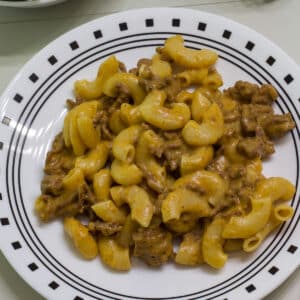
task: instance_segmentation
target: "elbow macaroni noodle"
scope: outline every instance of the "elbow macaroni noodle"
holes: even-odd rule
[[[128,164],[116,159],[112,162],[111,167],[111,175],[114,181],[119,184],[127,186],[132,185],[139,184],[142,180],[143,175],[142,171],[138,168],[136,164]]]
[[[80,80],[75,82],[75,87],[74,85],[75,93],[76,95],[81,98],[89,100],[96,99],[102,95],[105,82],[115,74],[119,72],[119,63],[115,57],[116,56],[111,56],[100,66],[98,71],[97,78],[93,81],[90,82],[86,80]]]
[[[104,221],[107,222],[112,222],[121,224],[125,223],[125,222],[127,215],[125,210],[121,208],[119,208],[110,200],[106,200],[93,205],[92,208],[96,215]]]
[[[129,247],[124,247],[120,246],[116,240],[115,238],[109,237],[104,236],[99,238],[98,245],[99,253],[102,259],[103,263],[112,268],[113,269],[120,271],[128,271],[131,267],[130,256],[129,251]]]
[[[170,109],[163,106],[166,100],[167,96],[163,91],[155,90],[146,96],[143,102],[139,107],[143,120],[154,126],[163,130],[173,130],[182,128],[187,122],[190,118],[190,110],[188,106],[184,103],[173,103]]]
[[[113,154],[116,159],[118,159],[123,162],[128,164],[132,163],[135,157],[135,147],[134,145],[137,141],[142,131],[142,130],[141,126],[137,125],[133,125],[121,131],[115,138],[113,142],[112,149]]]
[[[212,160],[213,159],[214,151],[212,146],[202,146],[195,148],[189,148],[186,153],[183,154],[181,158],[180,171],[182,176],[187,174],[190,173],[196,172],[198,170],[204,169]]]
[[[110,188],[112,184],[112,178],[109,170],[107,169],[101,169],[100,171],[93,175],[93,188],[97,201],[103,201],[109,199]]]
[[[200,192],[206,198],[208,203],[215,208],[219,206],[224,202],[226,189],[226,184],[224,180],[216,173],[210,171],[202,170],[183,176],[175,181],[173,188],[186,188],[190,186]],[[216,186],[218,187],[216,190]]]
[[[138,83],[138,79],[135,75],[127,73],[116,73],[103,83],[103,93],[108,96],[113,97],[117,96],[118,87],[119,89],[120,85],[124,85],[125,88],[129,90],[129,92],[133,99],[136,105],[140,104],[143,100],[145,96],[145,91],[140,87]]]
[[[216,269],[222,268],[228,259],[227,252],[236,251],[252,252],[258,248],[267,236],[281,224],[293,217],[293,209],[288,203],[295,194],[295,186],[286,179],[278,177],[265,178],[262,173],[262,157],[248,158],[239,149],[240,135],[230,134],[227,113],[238,108],[237,100],[218,90],[224,81],[214,66],[219,56],[209,49],[195,50],[185,47],[183,38],[178,34],[167,39],[164,46],[149,60],[143,59],[136,68],[127,73],[114,55],[108,58],[101,64],[95,81],[77,80],[74,86],[76,101],[65,117],[62,133],[63,153],[70,156],[70,163],[66,165],[65,157],[59,151],[55,153],[56,172],[46,175],[42,185],[43,193],[36,199],[35,208],[41,220],[48,221],[56,217],[64,216],[64,229],[78,251],[85,259],[92,259],[99,255],[104,264],[115,270],[128,271],[131,267],[131,255],[139,253],[147,260],[155,259],[154,266],[167,252],[164,247],[171,241],[169,237],[174,234],[182,239],[175,255],[167,257],[182,265],[193,266],[205,263]],[[84,225],[75,217],[83,213],[89,220],[89,225]],[[144,250],[137,246],[137,236],[146,231],[145,240],[141,240]],[[158,237],[167,231],[168,238],[156,245]],[[234,130],[241,131],[242,124],[235,123]],[[52,178],[56,179],[53,186],[47,182]]]
[[[222,135],[223,133],[223,116],[219,107],[216,103],[212,103],[205,113],[202,120],[201,124],[200,124],[193,120],[188,121],[184,127],[182,131],[182,135],[186,143],[192,146],[203,146],[215,144]]]
[[[251,202],[252,209],[250,213],[244,216],[233,216],[230,220],[225,226],[222,234],[223,238],[247,238],[259,231],[266,225],[270,217],[271,213],[272,203],[270,198],[261,198],[257,199],[252,197]]]
[[[217,269],[223,267],[227,260],[228,256],[223,250],[223,246],[224,240],[222,236],[223,229],[226,222],[223,218],[215,217],[211,223],[207,224],[203,235],[202,248],[203,258],[206,263],[213,267]]]
[[[179,188],[174,191],[169,193],[167,197],[163,201],[161,211],[162,209],[162,216],[163,222],[167,222],[171,220],[179,220],[182,213],[192,213],[198,217],[207,217],[211,215],[211,209],[208,202],[205,198],[198,195],[197,193],[184,188]]]
[[[193,85],[198,85],[203,83],[206,78],[208,74],[208,69],[204,68],[206,69],[192,70],[188,70],[180,73],[176,76],[181,80],[183,86],[185,87],[189,87]]]
[[[120,132],[126,128],[126,124],[123,121],[121,117],[121,111],[119,110],[115,110],[112,114],[109,120],[109,128],[112,132],[112,133],[116,135],[120,133]]]
[[[154,208],[152,203],[148,194],[145,190],[138,186],[134,185],[128,187],[121,187],[119,186],[111,188],[111,193],[113,200],[118,207],[127,202],[131,210],[131,215],[132,219],[137,221],[140,225],[144,227],[148,227],[154,212]]]
[[[120,116],[122,120],[125,124],[131,125],[138,124],[143,122],[143,119],[141,113],[139,109],[139,106],[134,106],[127,103],[123,103],[120,108]]]
[[[147,171],[150,178],[147,183],[151,187],[158,192],[163,191],[166,185],[167,175],[166,168],[158,163],[156,159],[149,149],[149,146],[156,148],[163,146],[163,140],[156,135],[153,131],[149,130],[143,132],[137,144],[136,149],[136,162],[139,167],[143,170]],[[155,181],[155,183],[152,182]]]
[[[187,233],[183,236],[183,241],[180,243],[178,251],[175,258],[175,262],[179,264],[186,265],[198,265],[203,263],[202,244],[202,235],[200,231],[194,231]]]
[[[64,121],[64,125],[63,134],[66,147],[72,147],[75,155],[82,155],[87,148],[93,149],[100,140],[100,135],[99,128],[95,127],[93,123],[93,120],[100,105],[98,101],[92,101],[83,103],[75,108],[69,112]]]
[[[193,50],[185,47],[183,38],[179,35],[170,38],[166,40],[165,45],[161,50],[162,53],[179,65],[187,68],[188,69],[198,69],[207,67],[211,66],[216,62],[218,57],[216,53],[212,51],[207,49],[200,50]]]
[[[81,169],[83,173],[86,177],[92,178],[95,173],[99,170],[103,168],[107,160],[109,153],[109,149],[110,147],[108,142],[102,142],[98,144],[97,144],[95,148],[89,151],[87,154],[77,157],[75,161],[75,168]]]

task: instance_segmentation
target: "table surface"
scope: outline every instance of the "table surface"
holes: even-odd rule
[[[186,7],[210,12],[228,17],[255,29],[276,43],[300,65],[300,48],[299,33],[300,21],[299,17],[300,5],[300,0],[167,0],[163,1],[159,0],[70,0],[62,4],[48,8],[24,9],[0,7],[0,34],[1,38],[0,51],[0,94],[18,71],[35,53],[54,39],[72,28],[96,18],[115,12],[133,8],[166,6],[175,7]],[[12,268],[0,251],[0,287],[1,299],[14,300],[28,299],[33,300],[39,300],[44,299],[28,286]],[[279,287],[265,299],[270,300],[294,300],[299,299],[300,291],[300,267]]]

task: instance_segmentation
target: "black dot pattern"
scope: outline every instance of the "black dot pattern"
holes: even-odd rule
[[[77,41],[74,41],[69,44],[70,46],[73,51],[79,48],[79,43],[78,45]]]
[[[0,142],[0,150],[4,149],[3,148],[3,142]],[[1,199],[0,198],[0,200],[1,200]]]
[[[58,61],[56,57],[52,55],[52,57],[51,55],[48,59],[48,61],[51,65],[55,65]]]
[[[128,26],[126,22],[121,23],[119,25],[120,31],[124,31],[128,30]]]
[[[271,274],[274,275],[279,271],[279,270],[280,269],[275,266],[274,266],[272,267],[267,271]]]
[[[48,285],[51,289],[56,290],[59,286],[59,284],[54,281],[53,281]]]
[[[10,224],[8,218],[2,218],[1,217],[0,222],[2,226],[6,226]]]
[[[38,268],[38,266],[34,263],[32,263],[28,265],[28,268],[33,272],[37,270]]]
[[[250,284],[250,285],[246,287],[247,292],[250,293],[254,291],[255,289],[256,291],[256,287],[252,284]]]
[[[95,39],[98,39],[103,37],[102,31],[101,30],[97,30],[93,32]]]
[[[0,193],[0,202],[3,198],[2,197],[2,193]]]
[[[30,81],[32,81],[34,83],[38,81],[39,77],[34,73],[32,73],[29,77]]]
[[[17,241],[12,243],[12,247],[16,250],[20,249],[21,248],[23,247],[21,246],[20,242]]]
[[[11,119],[9,118],[10,117],[4,116],[2,120],[2,123],[7,126],[9,126],[11,121]]]
[[[223,38],[230,39],[230,38],[232,34],[232,32],[228,30],[224,30],[223,35],[222,34]]]
[[[252,51],[253,47],[254,49],[255,44],[253,42],[249,41],[248,41],[245,47],[247,49],[250,51]]]
[[[289,247],[287,251],[292,254],[293,254],[297,251],[298,247],[294,245],[293,245],[289,246]]]
[[[267,64],[271,66],[275,63],[276,59],[274,57],[270,56],[269,56],[267,60],[266,59]]]
[[[154,20],[152,19],[146,19],[145,22],[146,27],[153,27],[154,25]]]
[[[81,297],[77,296],[72,300],[85,300]]]
[[[19,103],[23,100],[23,96],[21,96],[21,95],[17,93],[18,94],[14,94],[16,95],[12,98],[17,102]]]
[[[288,84],[290,84],[294,79],[289,73],[288,75],[284,77],[284,81]]]
[[[180,19],[174,19],[176,18],[172,19],[172,26],[175,27],[180,27]]]
[[[207,26],[207,24],[202,22],[199,22],[198,26],[198,30],[203,31],[205,31]]]

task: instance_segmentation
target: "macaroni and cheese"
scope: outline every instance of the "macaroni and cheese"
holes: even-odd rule
[[[35,202],[35,209],[40,219],[45,222],[62,217],[65,231],[82,257],[90,259],[100,256],[104,264],[116,270],[126,271],[131,268],[131,256],[137,256],[151,266],[159,266],[169,261],[188,266],[206,263],[216,269],[224,266],[230,255],[230,251],[255,251],[270,233],[293,215],[293,209],[288,202],[294,197],[295,186],[286,179],[278,177],[265,178],[262,172],[262,161],[274,152],[274,140],[295,127],[290,114],[276,115],[271,105],[277,98],[277,91],[269,84],[258,85],[238,80],[232,88],[220,91],[223,81],[215,66],[218,54],[210,49],[194,50],[185,47],[183,38],[178,35],[169,38],[151,59],[141,59],[135,68],[127,72],[123,64],[114,56],[108,58],[100,65],[95,81],[80,80],[75,82],[75,101],[67,100],[68,110],[65,118],[62,132],[57,135],[47,156],[41,188],[42,192]],[[175,237],[181,240],[178,250],[174,252],[173,241]]]

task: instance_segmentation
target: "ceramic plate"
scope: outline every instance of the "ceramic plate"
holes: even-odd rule
[[[47,46],[25,65],[2,95],[0,106],[1,155],[0,245],[3,252],[16,271],[36,290],[49,299],[79,300],[86,299],[258,299],[272,291],[293,272],[300,262],[299,183],[300,123],[299,118],[300,72],[298,67],[282,50],[258,33],[244,26],[222,17],[188,9],[154,8],[123,12],[101,18],[70,31]],[[269,176],[283,176],[297,185],[297,193],[291,204],[295,210],[294,217],[269,237],[255,253],[230,255],[228,262],[222,270],[216,271],[208,267],[184,268],[168,264],[159,269],[150,269],[140,262],[134,261],[132,270],[127,273],[113,272],[104,267],[99,258],[89,262],[80,259],[65,239],[62,223],[58,221],[45,226],[40,224],[33,211],[34,201],[39,194],[45,157],[54,137],[62,128],[65,112],[65,100],[72,97],[72,88],[75,80],[84,78],[93,79],[100,63],[113,53],[129,67],[133,67],[139,58],[151,56],[157,46],[161,46],[166,38],[175,34],[181,34],[189,47],[197,49],[207,47],[217,51],[220,57],[217,67],[223,76],[226,87],[241,79],[261,84],[268,82],[275,86],[279,94],[276,111],[280,113],[290,112],[298,126],[276,144],[276,154],[264,164],[264,175]]]
[[[42,7],[54,5],[63,2],[67,0],[26,0],[23,1],[0,1],[0,6],[14,7],[27,8]]]

